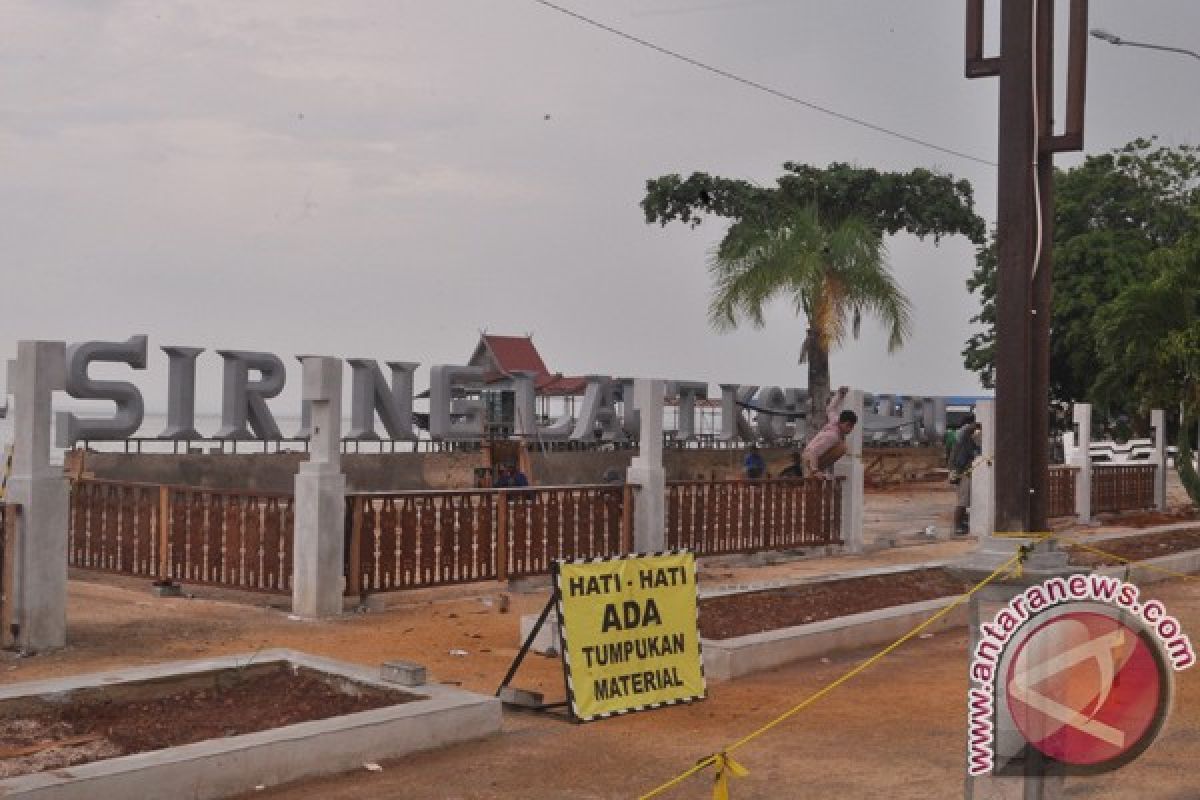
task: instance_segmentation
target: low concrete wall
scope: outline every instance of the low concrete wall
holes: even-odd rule
[[[99,479],[192,486],[207,488],[231,488],[268,491],[292,492],[298,465],[307,459],[306,454],[294,452],[262,454],[137,454],[90,452],[84,459],[84,471]],[[484,466],[484,455],[480,453],[351,453],[343,456],[342,463],[349,491],[381,491],[468,488],[473,486],[475,468]]]
[[[142,800],[214,800],[253,791],[257,786],[274,786],[303,778],[360,768],[362,764],[499,733],[503,724],[500,700],[444,686],[431,685],[405,690],[426,697],[410,703],[240,735],[0,780],[0,797],[34,800],[95,800],[99,798],[138,798]],[[235,668],[253,659],[261,662],[284,661],[388,689],[398,688],[380,681],[377,672],[288,650],[270,650],[259,653],[138,668],[7,686],[0,690],[0,700],[30,694],[57,694],[87,687],[159,678],[169,675]]]
[[[944,448],[937,446],[915,446],[911,447],[864,447],[863,459],[867,485],[877,486],[893,484],[926,479],[945,468],[945,459]]]
[[[729,680],[745,675],[778,667],[788,663],[823,656],[831,653],[890,644],[954,601],[958,597],[948,597],[831,619],[813,623],[722,640],[701,640],[706,678],[716,681]],[[1145,560],[1141,566],[1130,567],[1129,581],[1140,584],[1156,583],[1173,578],[1172,573],[1193,574],[1200,572],[1200,550],[1191,550]],[[968,623],[968,604],[964,602],[925,630],[936,632],[964,626]],[[1125,579],[1126,566],[1106,566],[1095,571]],[[1122,538],[1121,533],[1089,541],[1103,542],[1103,538]]]
[[[623,480],[631,459],[639,454],[639,450],[541,452],[535,449],[529,456],[535,482],[542,485],[600,483],[609,470],[615,470]],[[746,450],[736,448],[693,450],[668,448],[663,453],[664,469],[667,480],[722,480],[740,477]],[[761,452],[770,474],[775,475],[791,464],[791,450],[787,448],[762,448]]]
[[[958,597],[947,597],[840,617],[813,623],[722,640],[702,640],[705,674],[708,679],[720,681],[774,668],[795,661],[822,656],[833,652],[866,648],[895,641],[938,611],[956,601]],[[968,609],[965,602],[926,629],[932,632],[965,625],[968,618]]]
[[[291,491],[298,465],[308,457],[302,452],[218,454],[200,453],[185,454],[88,452],[84,457],[83,471],[99,479],[216,488],[231,488],[268,491]],[[384,491],[471,488],[474,484],[475,468],[487,466],[484,452],[406,453],[350,453],[343,455],[342,464],[349,491]],[[537,485],[599,484],[611,469],[623,480],[631,458],[638,454],[636,448],[616,451],[530,452],[531,480]],[[668,480],[725,479],[740,476],[745,451],[738,449],[666,450],[663,461]],[[787,448],[762,449],[769,473],[776,475],[792,461]]]

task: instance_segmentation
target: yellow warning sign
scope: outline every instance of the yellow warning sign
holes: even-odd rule
[[[690,551],[660,555],[632,556],[557,564],[558,610],[562,633],[568,692],[574,715],[583,721],[622,712],[699,699],[706,695],[697,620],[696,560]]]

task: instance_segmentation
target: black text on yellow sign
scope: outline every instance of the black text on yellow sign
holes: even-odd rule
[[[696,562],[690,551],[658,555],[636,556],[585,562],[558,563],[559,616],[562,627],[565,663],[572,710],[577,719],[589,720],[612,714],[704,698],[705,687],[697,622]]]

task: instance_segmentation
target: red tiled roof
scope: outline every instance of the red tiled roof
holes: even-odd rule
[[[584,393],[587,381],[583,378],[551,373],[548,369],[533,343],[531,337],[482,334],[480,345],[489,352],[497,369],[487,371],[485,382],[494,383],[507,377],[516,371],[527,371],[535,373],[535,388],[538,394],[560,396],[579,395]],[[480,353],[478,346],[472,364]]]
[[[519,370],[536,372],[539,378],[550,374],[543,360],[534,346],[531,338],[518,336],[502,336],[483,334],[483,339],[494,358],[497,366],[501,372],[508,373]]]

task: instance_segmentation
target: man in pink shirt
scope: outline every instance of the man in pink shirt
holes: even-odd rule
[[[849,388],[842,386],[832,397],[827,407],[827,423],[808,443],[804,449],[803,456],[806,477],[832,477],[834,464],[845,452],[844,438],[853,430],[857,422],[857,415],[851,410],[840,410]]]

